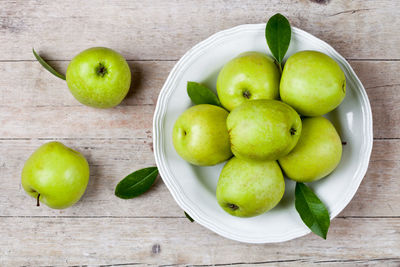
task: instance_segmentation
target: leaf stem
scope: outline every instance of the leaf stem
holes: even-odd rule
[[[38,194],[37,197],[37,202],[36,206],[39,207],[40,205],[40,200],[39,202],[40,194]]]

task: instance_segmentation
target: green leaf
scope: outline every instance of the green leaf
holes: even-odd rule
[[[304,184],[297,181],[295,191],[295,205],[296,209],[306,226],[310,228],[312,232],[325,239],[326,239],[328,230],[330,225],[330,220],[329,213],[326,207],[312,190]]]
[[[190,222],[194,222],[194,221],[185,211],[184,213],[185,215]]]
[[[273,55],[281,67],[282,61],[288,49],[291,39],[291,27],[289,21],[281,14],[278,13],[270,18],[266,26],[265,33],[266,40],[270,50]]]
[[[222,106],[218,98],[214,92],[208,88],[196,82],[191,82],[190,80],[187,84],[187,92],[189,96],[193,103],[197,105],[202,104],[209,104],[218,106]]]
[[[141,169],[134,172],[125,177],[124,179],[119,182],[115,189],[115,195],[120,198],[124,199],[128,199],[136,197],[146,192],[152,186],[158,175],[158,171],[157,167],[149,167],[147,168]]]
[[[66,77],[58,72],[52,67],[42,58],[36,53],[34,49],[32,49],[32,51],[35,57],[42,66],[51,73],[61,79],[66,80]]]

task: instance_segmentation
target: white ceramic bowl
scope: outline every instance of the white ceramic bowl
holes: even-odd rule
[[[160,93],[153,121],[154,148],[155,158],[161,177],[179,206],[184,210],[198,223],[227,238],[247,243],[262,243],[281,242],[303,236],[311,231],[304,225],[294,207],[294,182],[286,179],[286,192],[280,204],[272,210],[262,215],[251,218],[239,218],[229,215],[220,208],[216,200],[215,193],[218,178],[223,164],[211,167],[199,167],[191,165],[178,156],[172,144],[172,131],[175,120],[192,104],[186,92],[186,81],[202,82],[215,90],[216,79],[219,71],[225,63],[244,51],[258,51],[270,54],[264,37],[265,24],[243,25],[219,32],[198,44],[188,51],[173,68]],[[297,51],[306,50],[316,50],[327,54],[336,60],[346,75],[347,83],[347,94],[341,105],[327,116],[335,125],[343,141],[348,142],[343,147],[343,155],[340,164],[334,172],[323,180],[309,184],[327,206],[332,219],[342,211],[354,195],[367,170],[373,141],[372,116],[368,97],[360,81],[346,60],[329,45],[317,38],[299,29],[292,27],[292,40],[286,58]]]

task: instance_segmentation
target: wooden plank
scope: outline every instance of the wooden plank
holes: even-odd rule
[[[228,265],[232,263],[256,263],[274,266],[279,262],[298,263],[304,264],[325,261],[338,264],[342,261],[389,263],[399,263],[400,247],[400,218],[390,218],[364,219],[361,218],[337,219],[333,221],[327,240],[311,235],[287,242],[275,244],[255,245],[245,244],[225,239],[217,235],[195,223],[191,223],[185,218],[106,218],[8,218],[2,217],[0,222],[0,261],[4,266],[29,265],[62,265],[139,264],[143,265],[152,264],[195,264],[217,264]]]
[[[52,107],[67,106],[82,106],[71,94],[68,89],[66,82],[54,76],[45,70],[38,62],[33,61],[31,62],[0,62],[0,72],[8,75],[0,75],[0,106],[29,107],[43,107],[48,106]],[[120,105],[126,106],[135,105],[152,105],[156,104],[159,92],[175,62],[163,61],[159,62],[149,61],[130,61],[129,64],[131,68],[132,76],[132,82],[130,91],[127,96]],[[49,63],[60,72],[65,74],[69,61],[53,61]]]
[[[94,135],[110,137],[124,137],[128,132],[131,137],[132,133],[123,129],[109,130],[107,134],[99,130],[98,117],[110,117],[119,120],[124,118],[118,114],[126,112],[130,114],[131,118],[146,119],[146,125],[150,125],[153,107],[124,108],[124,106],[139,105],[155,105],[159,91],[175,62],[150,62],[136,61],[131,63],[135,82],[132,86],[131,92],[118,108],[106,111],[87,108],[75,100],[69,92],[64,82],[48,73],[36,62],[0,62],[0,72],[8,74],[0,76],[0,119],[8,126],[0,130],[0,136],[7,137],[77,137],[77,134],[81,136],[82,132],[74,129],[76,125],[74,120],[75,114],[86,115],[79,120],[85,125],[78,125],[84,128],[88,138]],[[397,75],[400,71],[400,62],[396,61],[385,62],[379,61],[350,61],[356,72],[366,88],[372,105],[374,124],[374,137],[379,138],[400,138],[400,96],[399,92],[400,86]],[[65,71],[68,62],[52,62],[60,71]],[[123,126],[130,128],[135,127],[135,123]],[[69,119],[63,118],[65,114],[70,114]],[[54,126],[49,129],[49,120]],[[87,130],[96,128],[96,132]],[[110,135],[112,131],[117,135]],[[144,118],[141,113],[145,113]]]
[[[355,196],[347,207],[341,212],[339,216],[400,216],[400,209],[396,203],[400,201],[398,192],[400,164],[400,140],[375,140],[374,146],[368,171],[361,184]]]
[[[385,59],[400,58],[400,37],[397,26],[399,24],[400,1],[378,0],[371,1],[359,0],[321,1],[311,0],[289,1],[274,0],[266,2],[262,0],[238,0],[226,2],[218,0],[202,1],[191,0],[165,1],[160,0],[148,1],[100,1],[90,0],[58,1],[44,0],[16,1],[9,0],[1,2],[0,13],[0,60],[22,60],[33,59],[31,52],[32,46],[43,52],[51,59],[70,59],[80,51],[92,46],[106,46],[116,49],[129,59],[177,59],[192,46],[218,31],[242,24],[251,23],[263,23],[276,12],[281,12],[288,17],[292,24],[305,30],[321,38],[331,44],[347,58],[378,58]]]
[[[0,180],[8,194],[0,194],[0,215],[7,216],[121,216],[140,217],[177,216],[184,217],[183,212],[177,205],[160,178],[157,179],[151,190],[138,198],[130,200],[119,199],[114,194],[115,187],[120,180],[130,173],[141,168],[155,165],[152,149],[152,141],[151,134],[144,138],[130,139],[75,139],[59,140],[66,145],[78,150],[87,158],[90,165],[91,175],[86,192],[82,200],[72,207],[65,210],[53,210],[43,205],[37,208],[34,200],[26,195],[20,183],[20,175],[24,162],[37,147],[51,140],[14,140],[0,141]]]
[[[371,105],[373,116],[374,138],[400,138],[400,84],[398,76],[396,73],[400,73],[400,62],[364,62],[350,61],[350,62],[366,89]]]
[[[60,139],[63,143],[80,151],[87,157],[91,167],[91,178],[86,192],[82,200],[74,206],[64,210],[52,210],[43,205],[37,209],[34,199],[25,194],[20,184],[20,173],[27,157],[41,144],[48,141],[35,139],[25,140],[0,140],[0,181],[5,194],[0,194],[0,216],[74,216],[83,217],[87,216],[142,217],[184,217],[183,212],[175,202],[160,178],[149,192],[135,199],[129,200],[123,200],[114,196],[114,188],[121,179],[134,170],[145,167],[154,165],[151,136],[146,138],[128,139]],[[398,182],[400,167],[400,140],[377,140],[375,142],[369,170],[353,200],[339,216],[343,217],[360,216],[368,217],[385,216],[400,216],[400,196],[398,192]]]
[[[50,106],[40,107],[0,107],[0,126],[0,136],[4,138],[45,138],[50,137],[67,138],[145,138],[151,133],[153,113],[155,106],[132,106],[125,108],[121,106],[111,109],[96,109],[80,105],[78,106],[64,106],[55,108]]]
[[[263,1],[259,0],[209,1],[182,0],[170,1],[140,1],[136,0],[96,1],[5,0],[0,2],[0,101],[0,181],[4,190],[0,197],[0,266],[37,265],[91,265],[158,266],[162,264],[184,265],[285,266],[343,265],[352,266],[400,266],[400,212],[398,188],[400,145],[400,84],[397,74],[400,70],[400,36],[396,27],[400,21],[400,2],[388,0],[335,0]],[[227,240],[186,219],[160,178],[150,191],[137,199],[123,200],[116,198],[113,193],[118,181],[133,170],[154,164],[151,127],[152,117],[159,91],[175,61],[195,44],[220,30],[244,23],[260,23],[276,12],[281,12],[289,18],[293,25],[304,29],[328,42],[349,60],[367,89],[373,110],[375,142],[369,170],[353,200],[332,224],[327,242],[311,235],[285,243],[265,245],[249,245]],[[65,83],[45,72],[34,60],[30,49],[34,47],[48,59],[62,60],[52,62],[60,71],[65,71],[69,60],[78,52],[89,47],[102,45],[116,49],[129,59],[135,82],[129,95],[118,108],[107,110],[97,110],[80,105],[69,93]],[[58,140],[81,151],[91,163],[91,177],[87,192],[81,201],[69,209],[58,211],[42,206],[38,209],[20,186],[20,172],[26,158],[41,144],[51,140]]]

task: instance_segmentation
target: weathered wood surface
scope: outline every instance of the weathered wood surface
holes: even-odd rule
[[[2,190],[0,197],[0,266],[36,265],[188,265],[225,265],[250,266],[254,264],[275,266],[348,265],[400,266],[400,100],[400,35],[397,26],[400,21],[400,2],[389,0],[357,0],[351,1],[327,0],[267,1],[255,0],[219,1],[215,0],[201,1],[121,1],[0,1],[0,175]],[[137,199],[123,200],[116,198],[113,194],[116,183],[133,170],[155,164],[152,149],[152,118],[159,91],[177,59],[193,45],[220,30],[244,23],[261,23],[277,11],[286,14],[293,24],[327,41],[348,59],[366,88],[370,99],[374,118],[374,146],[369,170],[353,200],[332,223],[327,242],[311,235],[280,244],[266,245],[249,245],[227,240],[186,219],[160,178],[149,192]],[[35,48],[49,59],[58,70],[65,71],[69,60],[79,51],[94,45],[109,46],[119,51],[129,60],[135,81],[128,96],[119,107],[109,110],[97,110],[80,105],[70,94],[64,82],[50,75],[33,60],[31,48]],[[83,152],[91,165],[91,179],[86,193],[78,204],[66,210],[51,210],[45,206],[35,207],[34,200],[25,194],[20,184],[20,172],[25,160],[40,144],[52,140],[58,140]]]
[[[156,264],[173,265],[177,264],[210,265],[216,264],[229,265],[233,263],[256,263],[274,266],[280,262],[294,264],[320,262],[324,263],[359,262],[387,264],[388,263],[399,264],[400,245],[398,239],[400,220],[391,218],[358,218],[333,220],[328,241],[323,241],[313,235],[283,243],[276,244],[254,245],[240,243],[222,238],[195,223],[191,223],[185,218],[117,218],[113,217],[93,218],[71,218],[30,217],[26,218],[2,218],[0,244],[6,263],[40,265],[50,262],[55,265],[100,264],[111,264],[115,265]],[[19,243],[24,235],[24,244]]]
[[[287,16],[293,24],[333,44],[347,58],[400,59],[400,36],[398,32],[400,2],[391,0],[272,0],[268,1],[258,0],[235,0],[231,1],[215,0],[184,0],[166,1],[162,0],[142,1],[119,0],[115,1],[78,0],[70,1],[11,1],[3,0],[0,12],[0,59],[7,60],[11,59],[18,60],[33,59],[30,51],[33,46],[45,51],[52,59],[71,59],[77,52],[91,46],[100,45],[114,48],[121,52],[129,59],[177,59],[193,45],[218,31],[238,25],[249,23],[261,23],[275,13],[280,12]]]
[[[71,208],[59,211],[50,209],[43,205],[40,209],[35,207],[36,201],[25,194],[20,184],[20,173],[25,160],[40,144],[50,140],[0,140],[0,164],[2,187],[8,194],[0,194],[0,211],[2,216],[79,216],[156,217],[184,217],[182,210],[176,204],[160,178],[150,191],[139,198],[131,200],[118,199],[113,195],[115,187],[119,180],[135,169],[152,165],[154,164],[153,154],[151,150],[151,138],[139,139],[60,139],[63,143],[80,151],[85,155],[91,166],[91,177],[89,185],[83,199]],[[400,216],[400,197],[398,184],[400,164],[399,158],[400,150],[400,140],[376,140],[375,142],[369,170],[355,197],[348,206],[339,216],[343,217],[362,216],[382,217]]]
[[[91,109],[82,105],[70,94],[65,82],[48,73],[36,62],[24,62],[0,62],[0,72],[8,74],[0,76],[0,111],[1,115],[0,120],[0,136],[16,138],[65,137],[82,137],[83,133],[86,138],[98,137],[135,138],[145,136],[145,131],[150,130],[152,117],[158,94],[175,61],[130,61],[134,77],[138,79],[133,85],[131,91],[121,105],[113,109],[105,110]],[[351,64],[366,88],[372,106],[374,123],[374,138],[400,138],[400,83],[398,77],[400,70],[400,61],[358,61],[350,60]],[[68,62],[53,62],[60,71],[66,71]],[[77,117],[70,114],[82,114],[77,122]],[[19,120],[14,120],[17,113]]]

